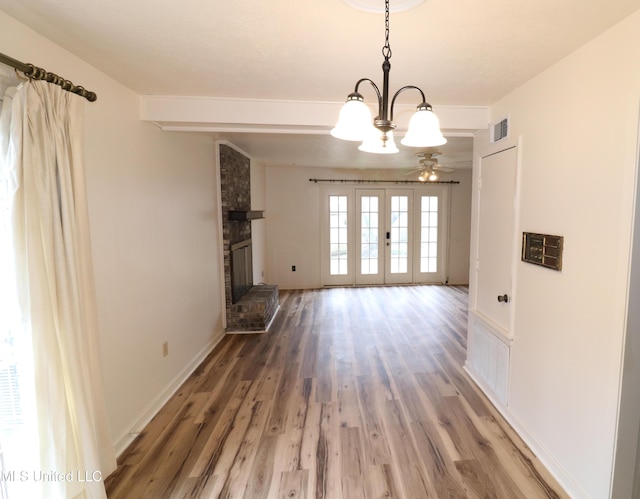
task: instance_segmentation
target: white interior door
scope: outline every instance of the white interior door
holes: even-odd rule
[[[476,310],[504,329],[508,335],[510,330],[511,307],[512,271],[515,235],[515,215],[514,210],[517,157],[517,149],[514,147],[482,158],[480,163],[479,178],[478,253],[476,265],[477,286],[476,297]]]

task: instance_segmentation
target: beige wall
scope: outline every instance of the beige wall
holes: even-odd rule
[[[515,309],[508,414],[575,497],[608,498],[615,451],[622,355],[625,342],[625,326],[637,156],[640,91],[640,64],[636,63],[640,41],[640,13],[635,14],[491,106],[493,119],[509,114],[512,135],[522,137],[518,232],[527,231],[564,235],[565,245],[562,273],[519,262],[514,277]],[[637,442],[637,418],[634,433],[622,437]]]
[[[254,284],[265,283],[268,281],[267,270],[267,257],[266,259],[267,246],[266,233],[267,223],[265,219],[259,219],[251,221],[253,264],[253,280]],[[266,210],[266,170],[264,166],[251,160],[251,210]]]
[[[113,438],[119,451],[130,440],[129,432],[139,430],[209,349],[222,332],[217,217],[217,200],[213,141],[206,137],[163,133],[152,125],[139,120],[139,96],[0,11],[0,51],[19,60],[41,66],[97,93],[98,101],[85,105],[85,131],[87,183],[97,291],[101,347],[106,397]],[[163,359],[162,344],[169,342],[169,356]]]
[[[316,288],[322,286],[320,237],[321,232],[320,193],[324,184],[310,182],[309,178],[340,179],[394,179],[407,180],[406,171],[395,172],[379,170],[331,169],[320,168],[267,167],[266,171],[267,199],[267,254],[270,283],[278,284],[282,289],[303,289]],[[461,183],[451,187],[451,243],[449,263],[449,284],[467,284],[469,272],[469,247],[471,200],[471,170],[458,170],[445,176],[442,180],[456,180]],[[296,272],[291,271],[292,264],[296,266]]]

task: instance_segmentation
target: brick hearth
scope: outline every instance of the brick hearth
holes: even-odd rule
[[[253,287],[236,303],[231,305],[231,309],[227,321],[227,333],[260,332],[266,332],[271,322],[275,316],[279,308],[279,295],[277,286],[273,285],[258,285]]]

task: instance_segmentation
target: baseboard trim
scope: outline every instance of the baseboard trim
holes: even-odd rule
[[[569,496],[573,498],[587,498],[589,497],[584,490],[576,484],[574,480],[568,475],[564,469],[537,439],[530,433],[525,425],[516,417],[511,413],[508,407],[504,405],[495,397],[491,391],[474,372],[472,366],[465,362],[463,368],[469,376],[485,395],[496,409],[519,436]]]
[[[213,350],[224,337],[224,333],[219,333],[205,346],[165,388],[156,398],[152,403],[135,422],[132,426],[132,430],[120,436],[114,443],[116,455],[120,456],[142,431],[146,426],[194,371]]]

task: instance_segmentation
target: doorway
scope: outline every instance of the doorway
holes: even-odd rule
[[[448,202],[448,188],[442,185],[426,185],[409,188],[350,188],[326,189],[323,194],[322,249],[323,273],[323,285],[368,285],[434,283],[443,283],[446,279],[446,249]]]

